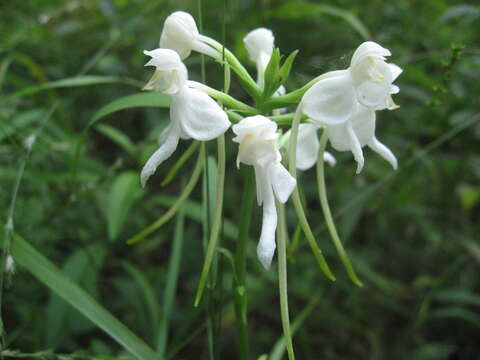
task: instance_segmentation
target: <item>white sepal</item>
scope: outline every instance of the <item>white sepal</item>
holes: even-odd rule
[[[188,71],[178,55],[175,51],[168,49],[159,49],[161,48],[150,51],[144,51],[144,54],[152,58],[144,65],[147,66],[155,66],[156,70],[152,77],[144,87],[143,90],[155,90],[170,95],[177,93],[180,89],[184,87],[188,78]]]
[[[164,23],[159,43],[160,48],[172,49],[177,52],[182,59],[184,59],[190,55],[193,45],[199,34],[196,23],[193,17],[188,13],[180,11],[177,11],[168,16]]]
[[[226,113],[214,100],[204,93],[196,89],[184,87],[176,95],[172,97],[171,108],[171,120],[179,123],[183,134],[191,138],[202,141],[212,140],[225,132],[230,126],[230,122]]]
[[[330,76],[319,81],[308,90],[304,95],[302,100],[303,112],[307,115],[319,125],[331,125],[340,124],[348,120],[355,108],[356,104],[354,89],[348,72],[336,72],[335,76]]]
[[[261,190],[263,201],[263,210],[261,234],[257,248],[257,255],[260,262],[265,269],[268,270],[271,264],[276,247],[275,238],[277,223],[277,215],[274,195],[268,172],[261,167],[259,175],[262,190]]]
[[[267,169],[275,196],[278,200],[282,204],[286,202],[295,188],[296,184],[296,181],[284,166],[279,162],[273,162]]]
[[[176,149],[177,148],[180,136],[180,129],[176,126],[171,126],[167,134],[166,133],[165,141],[150,157],[142,169],[140,178],[142,187],[144,187],[149,178],[156,170],[159,165],[171,156]]]
[[[264,65],[263,71],[264,71],[273,51],[274,43],[274,37],[272,31],[268,29],[264,28],[260,28],[253,30],[246,35],[243,40],[244,43],[251,61],[257,63],[262,61],[261,56],[266,55],[268,59]]]
[[[296,167],[301,170],[307,170],[314,166],[317,161],[319,148],[320,146],[318,138],[317,133],[318,126],[311,124],[300,124],[298,134],[296,154]]]

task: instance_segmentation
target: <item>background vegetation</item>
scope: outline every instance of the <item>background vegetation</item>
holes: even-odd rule
[[[379,114],[377,136],[396,153],[401,167],[395,172],[376,154],[366,151],[366,168],[359,177],[354,174],[355,165],[350,153],[336,153],[338,165],[327,170],[328,193],[341,235],[365,286],[358,289],[349,281],[327,236],[317,198],[314,171],[305,172],[300,179],[308,205],[308,215],[318,240],[338,278],[337,283],[328,282],[319,269],[304,238],[288,245],[290,314],[297,328],[294,340],[297,359],[478,359],[480,331],[480,242],[480,112],[480,6],[474,1],[416,0],[338,0],[326,2],[210,0],[202,2],[203,33],[224,42],[247,62],[241,39],[250,30],[263,25],[274,30],[277,45],[285,55],[300,48],[287,88],[293,89],[322,72],[347,67],[353,50],[367,37],[392,50],[392,61],[405,69],[398,82],[402,92],[395,99],[402,109]],[[147,61],[141,50],[156,48],[164,18],[172,11],[183,9],[200,19],[197,2],[150,0],[0,1],[0,217],[6,224],[12,199],[17,194],[13,216],[15,232],[56,265],[143,340],[170,359],[236,359],[231,266],[226,257],[218,256],[215,276],[199,309],[192,306],[204,254],[202,186],[198,186],[179,216],[140,244],[130,247],[125,241],[164,214],[190,176],[195,160],[190,159],[175,180],[165,188],[159,185],[175,158],[166,163],[143,191],[138,182],[140,167],[156,146],[157,136],[168,121],[168,112],[158,108],[128,109],[106,117],[85,135],[83,131],[98,109],[117,98],[138,92],[152,72],[142,66]],[[16,274],[5,274],[2,301],[3,355],[8,358],[88,359],[127,358],[131,356],[118,344],[38,280],[27,269],[35,254],[19,247]],[[260,208],[255,208],[250,236],[248,274],[250,344],[256,357],[270,352],[282,334],[279,312],[276,265],[268,272],[263,271],[254,254],[259,228]],[[225,219],[221,247],[233,250],[242,184],[241,174],[233,165],[236,148],[230,142],[225,194]],[[223,81],[219,66],[206,60],[206,83],[220,89]],[[190,78],[201,79],[199,55],[188,58]],[[31,152],[26,151],[24,140],[34,133],[37,138]],[[248,102],[234,80],[231,93]],[[289,228],[293,234],[297,220],[289,208]],[[64,293],[80,300],[73,289],[63,288]],[[282,356],[282,346],[277,349],[271,360]],[[183,142],[176,157],[189,145]],[[81,74],[80,80],[65,80]],[[16,193],[17,178],[22,178]]]

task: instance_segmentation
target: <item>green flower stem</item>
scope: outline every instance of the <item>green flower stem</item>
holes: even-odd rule
[[[198,82],[194,81],[188,81],[188,84],[192,87],[200,90],[206,92],[210,96],[220,101],[224,105],[231,109],[251,115],[258,114],[258,110],[236,99],[229,95],[224,92],[214,89],[208,86]]]
[[[276,97],[272,97],[268,100],[263,103],[263,107],[266,111],[270,111],[274,109],[285,107],[289,105],[296,104],[300,102],[304,94],[314,85],[319,81],[324,78],[325,78],[324,74],[313,79],[302,87],[285,95]]]
[[[226,48],[221,44],[215,40],[206,36],[200,35],[199,37],[201,41],[203,41],[211,46],[215,49],[222,54],[223,53],[226,60],[233,70],[238,76],[243,85],[248,93],[256,100],[261,99],[262,91],[244,67],[231,51]]]
[[[294,360],[295,358],[291,334],[288,304],[287,275],[286,245],[286,233],[285,210],[283,205],[277,202],[277,209],[279,216],[279,223],[277,229],[278,264],[278,270],[279,290],[280,300],[281,318],[284,336],[284,340],[286,345],[289,360]]]
[[[215,208],[210,235],[204,265],[201,274],[194,303],[195,308],[199,305],[205,286],[216,249],[222,222],[223,198],[225,175],[226,158],[225,151],[225,138],[223,134],[217,138],[218,161],[217,192]]]
[[[363,286],[362,282],[360,281],[355,272],[348,256],[342,244],[335,226],[328,201],[325,182],[324,167],[324,153],[328,139],[329,129],[325,128],[321,137],[316,169],[317,171],[317,179],[319,196],[322,209],[329,232],[336,249],[347,271],[349,277],[356,286]]]
[[[283,126],[291,126],[295,115],[295,113],[290,113],[286,114],[270,116],[269,119],[277,123],[278,125]],[[300,122],[302,123],[306,121],[308,118],[306,115],[302,115]]]
[[[204,162],[205,154],[205,148],[204,144],[202,144],[195,166],[189,181],[173,206],[161,217],[153,223],[143,230],[131,238],[126,242],[129,244],[133,244],[137,243],[158,229],[175,215],[181,206],[187,199],[193,190],[199,179]]]
[[[247,252],[248,236],[253,208],[255,193],[255,182],[251,167],[245,167],[244,186],[245,186],[242,198],[238,236],[236,246],[236,251],[234,263],[235,264],[234,295],[236,322],[239,350],[241,360],[251,360],[249,341],[248,338],[248,300],[246,290],[246,272]]]
[[[336,281],[335,277],[331,271],[324,257],[322,252],[316,243],[315,238],[308,222],[302,205],[298,188],[298,183],[292,195],[293,204],[304,233],[316,259],[320,267],[329,280]],[[296,152],[298,133],[299,126],[302,115],[302,104],[298,105],[292,125],[288,151],[289,157],[289,171],[294,178],[297,178],[296,169]]]

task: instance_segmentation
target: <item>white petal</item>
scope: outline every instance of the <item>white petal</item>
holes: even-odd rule
[[[263,140],[275,140],[278,138],[277,129],[277,124],[266,117],[261,115],[255,115],[243,119],[238,123],[232,126],[232,130],[237,136],[232,141],[240,143],[247,136],[252,137]]]
[[[166,71],[177,70],[183,67],[183,63],[177,53],[170,49],[159,48],[149,51],[144,49],[144,54],[152,58],[144,65],[147,66],[155,66],[159,70]]]
[[[390,163],[394,170],[396,170],[398,166],[398,164],[397,160],[395,156],[385,145],[380,142],[374,137],[368,145],[372,150],[376,152],[381,156],[387,161]]]
[[[263,179],[263,185],[265,190],[263,193],[263,213],[261,234],[257,248],[257,255],[261,263],[267,271],[270,266],[276,247],[275,240],[275,236],[277,224],[277,215],[273,191],[267,179]]]
[[[195,21],[191,15],[185,12],[177,11],[168,16],[164,24],[159,44],[161,48],[171,49],[177,52],[182,59],[188,57],[192,49],[192,44],[199,34]]]
[[[318,126],[311,124],[300,124],[299,129],[297,142],[296,157],[296,165],[298,169],[302,170],[306,170],[314,166],[317,161],[319,148],[319,142],[317,132]]]
[[[363,168],[364,164],[364,158],[362,150],[362,147],[352,127],[350,122],[346,124],[347,136],[348,134],[348,140],[350,144],[350,148],[353,154],[354,158],[357,163],[357,168],[356,173],[359,174]]]
[[[178,130],[175,126],[170,126],[170,130],[168,135],[166,137],[165,141],[150,157],[144,166],[141,172],[141,184],[143,188],[151,175],[155,172],[157,168],[160,164],[171,156],[176,149],[178,144],[179,138]]]
[[[279,202],[284,203],[286,202],[293,191],[296,185],[296,181],[288,171],[282,164],[278,162],[279,163],[272,163],[268,168],[269,173],[270,181],[272,185],[275,195]]]
[[[274,44],[274,38],[273,33],[269,29],[263,28],[259,28],[250,32],[245,36],[243,40],[249,56],[252,61],[256,63],[259,61],[259,58],[262,52],[263,53],[270,57],[272,53]]]
[[[304,113],[320,125],[330,125],[343,123],[348,120],[355,106],[355,95],[353,86],[348,71],[339,76],[329,77],[319,81],[308,90],[303,97],[302,101]]]
[[[400,92],[400,88],[398,86],[394,85],[392,85],[390,90],[390,94],[398,94]]]
[[[359,142],[362,147],[368,144],[375,135],[375,129],[376,115],[375,111],[363,106],[358,106],[357,109],[352,116],[351,121],[355,134]]]
[[[387,56],[390,56],[391,54],[389,50],[376,43],[372,41],[367,41],[358,46],[352,57],[351,63],[351,67],[355,67],[360,62],[364,60],[367,56],[383,59]]]
[[[324,161],[328,163],[332,167],[336,165],[336,160],[334,156],[329,152],[324,152]]]
[[[392,82],[396,80],[398,77],[403,71],[403,69],[397,65],[392,63],[388,63],[388,65],[392,74]]]
[[[262,182],[265,175],[263,172],[264,171],[261,166],[255,165],[254,164],[254,169],[256,184],[256,189],[257,203],[259,206],[262,205],[263,201],[263,184]]]
[[[185,87],[172,97],[171,108],[171,120],[179,123],[183,133],[196,140],[205,141],[213,139],[224,133],[230,126],[227,114],[223,110],[212,98],[198,90]]]
[[[381,60],[369,59],[352,70],[352,78],[353,78],[358,101],[364,106],[374,108],[384,108],[387,98],[390,93],[392,81],[392,73],[388,64]]]

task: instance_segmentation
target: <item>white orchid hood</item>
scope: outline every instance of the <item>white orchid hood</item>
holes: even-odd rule
[[[197,51],[218,60],[221,59],[221,54],[216,50],[206,43],[211,39],[200,34],[194,19],[189,13],[181,11],[177,11],[168,16],[164,23],[163,29],[160,38],[159,44],[160,48],[171,49],[178,53],[179,57],[183,60],[189,56],[192,51]]]

